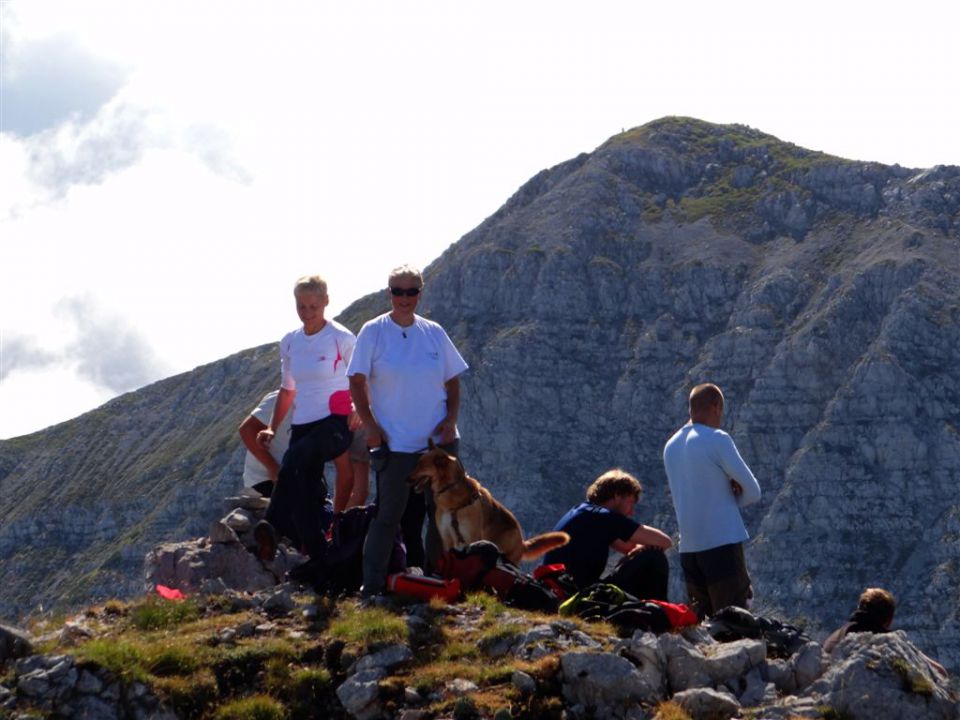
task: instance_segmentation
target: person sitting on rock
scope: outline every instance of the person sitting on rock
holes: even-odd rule
[[[247,450],[244,462],[243,475],[244,487],[251,487],[265,497],[270,497],[278,474],[283,456],[289,444],[291,413],[287,413],[278,427],[273,440],[267,448],[257,442],[257,436],[260,431],[266,429],[269,425],[279,391],[273,390],[265,395],[239,426],[238,431],[242,441]]]
[[[553,530],[568,533],[571,541],[563,547],[551,551],[544,557],[544,564],[563,563],[580,590],[596,582],[609,583],[640,599],[667,600],[669,568],[664,552],[672,546],[671,538],[658,529],[640,524],[632,519],[641,494],[641,485],[635,477],[621,469],[612,469],[599,476],[587,489],[587,501],[572,508],[563,516]],[[604,576],[610,548],[625,555],[612,572]]]
[[[881,588],[867,588],[860,596],[857,608],[846,623],[832,633],[823,644],[823,651],[830,654],[835,648],[849,633],[885,633],[891,630],[896,608],[896,601],[891,592]],[[923,655],[932,667],[943,675],[947,675],[945,668],[937,662],[927,656]]]

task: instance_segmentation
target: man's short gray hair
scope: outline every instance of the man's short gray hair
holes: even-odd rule
[[[410,265],[404,264],[392,270],[388,278],[388,287],[392,287],[395,280],[400,279],[411,279],[416,281],[418,287],[422,289],[424,285],[423,279],[420,270]]]

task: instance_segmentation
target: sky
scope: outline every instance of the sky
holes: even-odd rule
[[[840,156],[919,168],[960,163],[960,45],[955,41],[960,5],[940,2],[627,2],[503,1],[199,2],[0,0],[0,439],[23,435],[81,414],[126,391],[280,337],[298,325],[291,290],[296,277],[319,272],[329,280],[330,317],[369,292],[384,288],[389,269],[404,263],[425,266],[494,211],[535,173],[602,144],[609,136],[671,114],[747,125],[802,146]]]

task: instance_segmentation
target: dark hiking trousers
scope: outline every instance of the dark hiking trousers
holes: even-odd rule
[[[400,528],[406,550],[408,567],[419,567],[429,573],[436,565],[442,550],[442,543],[435,521],[435,507],[431,491],[427,489],[422,493],[415,493],[410,490],[408,479],[423,453],[396,452],[391,450],[384,470],[376,474],[376,515],[367,534],[363,552],[363,590],[367,595],[382,592],[386,584],[387,569],[397,528]],[[438,446],[452,455],[458,455],[459,441]],[[423,528],[426,519],[426,548],[423,540]]]
[[[639,599],[653,599],[667,601],[669,565],[663,550],[652,547],[647,547],[640,551],[625,556],[613,571],[605,577],[601,578],[600,582],[612,584]]]
[[[280,534],[298,540],[312,560],[322,560],[326,546],[325,533],[333,514],[325,507],[328,491],[323,474],[324,463],[337,457],[349,448],[353,433],[348,429],[346,416],[331,415],[315,422],[291,426],[290,444],[282,460],[277,482],[272,494],[265,518]]]

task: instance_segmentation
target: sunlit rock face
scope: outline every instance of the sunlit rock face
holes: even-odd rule
[[[464,463],[532,532],[548,529],[601,471],[619,465],[635,473],[646,485],[637,519],[677,532],[661,462],[662,444],[686,418],[686,395],[697,381],[717,382],[728,397],[725,424],[764,489],[763,501],[745,514],[752,539],[747,551],[759,611],[806,623],[814,635],[842,623],[865,585],[887,586],[898,598],[897,626],[909,629],[917,644],[949,666],[960,666],[960,636],[957,622],[960,448],[960,169],[946,166],[924,171],[844,160],[808,151],[747,128],[670,117],[613,137],[595,150],[537,174],[489,218],[429,266],[421,311],[443,324],[472,367],[464,377],[460,422]],[[202,534],[221,513],[220,499],[238,485],[241,454],[234,428],[264,392],[277,382],[274,347],[251,350],[117,399],[98,411],[27,438],[0,443],[0,591],[7,616],[60,599],[140,591],[142,555],[158,542]],[[361,299],[343,314],[351,328],[387,309],[380,296]],[[684,599],[678,563],[674,562],[672,595]]]

